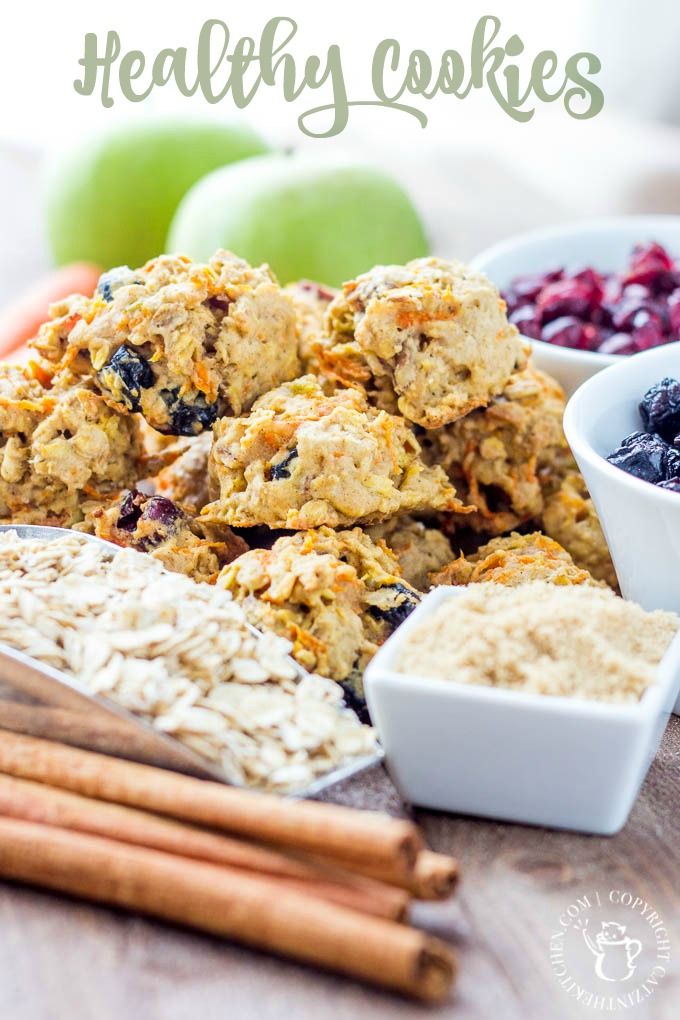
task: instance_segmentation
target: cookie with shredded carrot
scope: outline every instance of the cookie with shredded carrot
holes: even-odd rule
[[[568,451],[562,425],[565,402],[563,393],[557,382],[547,375],[531,367],[512,377],[503,390],[489,405],[444,428],[419,435],[424,457],[428,463],[441,465],[465,501],[476,506],[476,512],[463,518],[452,517],[446,525],[453,530],[460,525],[493,535],[503,534],[539,516],[544,508],[544,487]]]
[[[29,370],[0,366],[0,519],[6,523],[29,523],[68,526],[79,518],[83,500],[109,494],[135,482],[139,474],[141,449],[136,419],[108,405],[101,395],[83,386],[57,393],[46,388]]]
[[[341,682],[360,700],[363,693],[354,682],[379,646],[417,605],[421,595],[402,578],[396,557],[381,543],[375,544],[359,529],[336,531],[326,527],[277,539],[271,549],[255,549],[238,558],[221,572],[217,583],[233,593],[254,625],[272,630],[292,641],[295,656],[304,667]]]
[[[559,486],[546,494],[544,510],[540,519],[542,530],[566,549],[578,566],[589,571],[596,579],[603,581],[613,588],[617,588],[618,582],[604,534],[594,505],[582,476],[574,466],[574,470],[567,472],[559,482]]]
[[[555,541],[539,532],[524,535],[516,533],[494,539],[471,555],[459,557],[442,570],[432,576],[433,585],[464,585],[487,582],[513,587],[541,580],[557,585],[600,585],[589,572],[577,566],[567,551]]]
[[[214,583],[220,569],[248,550],[247,544],[227,528],[222,528],[219,534],[206,532],[191,516],[175,503],[164,497],[131,490],[106,505],[94,507],[88,511],[83,522],[76,526],[76,530],[87,532],[114,544],[147,553],[160,561],[167,570],[186,575],[198,582]]]
[[[57,386],[62,375],[93,378],[102,393],[120,409],[139,413],[160,433],[192,436],[210,428],[218,417],[241,414],[249,408],[257,397],[299,373],[295,312],[291,298],[284,294],[267,266],[256,268],[229,253],[220,250],[203,266],[181,256],[160,256],[136,271],[123,266],[103,274],[93,300],[76,295],[51,307],[51,320],[41,328],[33,345],[55,369]]]
[[[326,344],[325,327],[326,317],[329,305],[338,295],[338,291],[321,284],[307,280],[301,280],[287,285],[284,289],[284,293],[288,294],[293,302],[296,313],[298,341],[298,353],[304,374],[311,373],[322,374],[320,356],[321,350]]]
[[[187,444],[177,457],[159,471],[154,480],[156,491],[160,494],[177,503],[194,515],[199,513],[210,500],[208,463],[213,437],[211,432],[206,432],[197,437],[183,441]]]
[[[430,523],[426,524],[407,515],[393,518],[383,523],[370,527],[367,532],[374,542],[384,542],[397,559],[403,576],[412,586],[421,591],[427,591],[431,586],[430,575],[440,570],[452,560],[454,556],[450,541],[444,533]]]
[[[319,354],[323,372],[346,385],[364,387],[375,406],[401,414],[409,420],[428,429],[442,427],[485,405],[502,391],[511,375],[526,364],[527,350],[515,327],[508,322],[504,300],[483,274],[469,270],[461,263],[426,257],[401,266],[378,266],[348,283],[328,308],[326,326],[330,341]]]
[[[299,530],[326,525],[333,527],[362,523],[375,523],[397,514],[423,510],[466,510],[440,466],[427,467],[421,459],[419,444],[404,419],[371,408],[362,392],[355,389],[340,389],[328,396],[316,376],[308,375],[280,387],[257,400],[249,415],[238,418],[224,418],[216,423],[210,459],[211,485],[220,496],[201,511],[208,520],[219,520],[238,527],[259,526]]]

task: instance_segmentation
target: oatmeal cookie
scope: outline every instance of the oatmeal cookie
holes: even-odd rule
[[[51,307],[51,320],[42,326],[33,345],[56,370],[55,386],[63,375],[93,377],[100,389],[121,410],[141,413],[149,424],[160,433],[191,436],[208,429],[218,417],[246,412],[257,397],[299,373],[295,313],[291,299],[283,294],[268,267],[251,268],[245,261],[221,250],[205,265],[198,265],[181,256],[160,256],[136,271],[125,267],[103,274],[93,300],[77,295]]]
[[[279,538],[269,550],[255,549],[240,557],[222,571],[216,583],[229,590],[242,605],[251,623],[284,636],[293,642],[295,656],[302,666],[342,682],[352,680],[365,666],[380,645],[417,605],[420,595],[401,577],[396,559],[384,546],[377,546],[359,529],[335,532],[327,527]]]
[[[326,318],[330,344],[319,353],[324,372],[345,384],[363,387],[378,407],[394,412],[398,410],[405,418],[426,428],[439,428],[489,403],[490,399],[501,392],[514,371],[525,366],[527,350],[517,331],[507,320],[505,304],[498,292],[483,275],[466,269],[461,263],[431,258],[415,260],[404,266],[378,266],[344,286],[343,293],[330,304]]]
[[[568,450],[562,427],[562,420],[565,402],[562,390],[552,378],[531,367],[512,377],[501,395],[489,405],[444,428],[419,435],[426,463],[441,465],[465,501],[476,506],[476,512],[463,519],[450,518],[447,526],[453,529],[460,523],[487,534],[500,535],[540,515],[544,506],[544,485]]]
[[[155,478],[155,485],[158,493],[177,503],[193,514],[198,514],[210,499],[208,462],[213,439],[212,432],[206,432],[197,437],[184,441],[188,444],[178,457],[160,471]]]
[[[223,528],[218,538],[206,534],[196,522],[180,507],[167,498],[131,490],[109,504],[89,510],[83,522],[76,526],[76,530],[87,532],[114,544],[150,554],[168,570],[188,576],[198,582],[214,583],[219,571],[227,564],[248,550],[246,543],[227,528]]]
[[[338,296],[339,292],[323,285],[307,280],[302,280],[285,286],[284,292],[290,296],[296,311],[298,339],[298,353],[303,373],[322,374],[320,351],[327,341],[325,334],[325,322],[328,308],[331,302]]]
[[[596,579],[603,581],[613,588],[618,588],[618,583],[615,571],[603,532],[592,500],[589,495],[585,481],[575,468],[562,478],[558,488],[546,495],[544,508],[540,521],[542,530],[566,549],[578,566],[589,571]]]
[[[282,386],[259,399],[248,416],[216,422],[210,461],[211,483],[220,497],[203,509],[204,516],[238,527],[259,526],[300,530],[327,525],[334,527],[357,523],[375,523],[397,514],[428,509],[466,511],[441,468],[424,466],[419,445],[404,419],[373,410],[359,390],[345,389],[326,396],[319,379],[309,375]]]
[[[556,585],[601,585],[589,573],[576,565],[567,551],[555,541],[539,532],[523,535],[517,533],[494,539],[467,557],[461,556],[432,577],[433,584],[463,585],[488,582],[511,587],[515,587],[535,581],[547,581]]]
[[[431,587],[430,574],[440,570],[453,559],[454,553],[448,538],[440,531],[408,516],[402,516],[374,526],[368,529],[368,534],[374,542],[384,542],[396,557],[403,576],[413,587],[421,591],[426,591]]]
[[[69,525],[80,518],[79,506],[86,499],[106,495],[136,482],[140,470],[141,450],[136,419],[112,409],[101,396],[83,386],[60,393],[47,389],[27,370],[0,365],[0,518],[5,522]]]

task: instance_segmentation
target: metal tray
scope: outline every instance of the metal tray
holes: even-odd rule
[[[0,728],[54,740],[71,745],[230,784],[221,768],[209,762],[175,738],[156,729],[150,724],[107,699],[90,693],[74,678],[0,642],[0,682],[11,697],[4,696],[0,688]],[[315,780],[309,787],[291,795],[297,797],[312,797],[382,761],[383,753],[379,748],[375,754],[352,760]],[[0,525],[0,532],[14,531],[20,538],[49,541],[71,533],[59,528],[24,525]],[[94,536],[79,534],[82,540],[96,543],[114,555],[120,548]],[[304,669],[291,659],[300,677],[305,675]],[[259,630],[249,625],[250,632],[259,637]]]

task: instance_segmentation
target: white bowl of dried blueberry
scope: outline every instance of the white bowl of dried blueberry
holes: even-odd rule
[[[647,611],[658,608],[680,612],[680,343],[674,343],[626,359],[591,378],[569,399],[564,420],[565,433],[590,491],[604,530],[624,597],[640,603]]]
[[[508,303],[509,318],[532,343],[535,365],[558,379],[568,395],[593,374],[632,355],[680,340],[680,216],[628,216],[588,220],[528,233],[491,247],[473,260],[473,267],[484,272],[498,287]]]

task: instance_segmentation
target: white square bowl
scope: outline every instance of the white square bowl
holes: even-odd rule
[[[622,705],[475,686],[399,672],[399,662],[406,637],[444,601],[460,596],[464,589],[442,586],[429,593],[409,618],[380,649],[365,673],[364,686],[370,712],[385,751],[387,768],[405,800],[420,807],[599,834],[613,834],[623,827],[660,741],[680,685],[680,633],[676,635],[659,667],[658,681],[644,692],[638,704]]]

